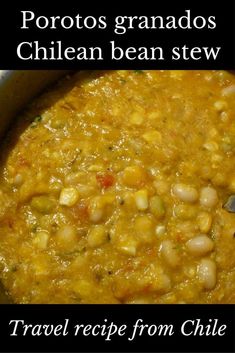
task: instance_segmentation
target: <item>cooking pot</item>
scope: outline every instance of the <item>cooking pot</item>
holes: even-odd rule
[[[40,93],[48,86],[67,73],[69,71],[59,70],[19,70],[21,71],[13,70],[0,70],[0,137],[4,139],[4,135],[12,120],[21,109],[33,98]],[[9,303],[12,301],[5,292],[3,287],[0,282],[0,303]]]

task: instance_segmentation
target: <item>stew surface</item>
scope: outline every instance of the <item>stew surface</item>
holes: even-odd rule
[[[235,105],[235,75],[225,71],[135,71],[81,72],[65,79],[30,105],[27,110],[18,118],[6,139],[2,151],[0,178],[0,277],[7,291],[16,303],[235,303],[235,213]]]

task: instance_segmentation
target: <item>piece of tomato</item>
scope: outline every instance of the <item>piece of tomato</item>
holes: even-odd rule
[[[107,188],[111,187],[114,183],[115,180],[113,175],[109,173],[98,173],[96,176],[97,181],[98,183],[101,187],[106,189]]]

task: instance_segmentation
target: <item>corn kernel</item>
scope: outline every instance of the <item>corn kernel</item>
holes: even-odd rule
[[[97,172],[103,171],[104,167],[102,165],[96,164],[91,165],[88,169],[88,171]]]
[[[131,187],[136,187],[142,184],[146,179],[146,174],[144,170],[139,166],[128,166],[130,167],[126,167],[124,171],[123,170],[122,180],[125,185]]]
[[[76,204],[78,200],[79,196],[77,189],[70,187],[72,188],[66,188],[62,189],[61,194],[60,192],[59,204],[62,205],[70,207]]]
[[[229,184],[229,189],[231,192],[235,192],[235,176],[231,178]]]
[[[207,212],[200,212],[197,218],[198,223],[200,231],[203,233],[208,233],[210,230],[212,223],[212,216]]]
[[[213,141],[210,141],[206,142],[203,146],[205,149],[211,152],[213,152],[218,151],[219,147],[217,143]]]
[[[141,216],[137,216],[134,222],[134,227],[135,233],[141,243],[151,243],[153,239],[154,235],[154,225],[152,219],[146,215],[139,215]]]
[[[31,204],[32,208],[41,213],[46,214],[52,212],[52,211],[55,207],[55,200],[51,199],[47,196],[42,195],[40,196],[36,196],[32,198]]]
[[[107,233],[105,228],[103,225],[99,225],[97,226],[96,226],[89,231],[87,239],[88,243],[88,244],[91,248],[95,248],[100,246],[107,241]]]
[[[58,247],[59,248],[60,248],[64,251],[69,251],[74,248],[77,244],[78,240],[76,228],[74,226],[70,225],[65,225],[58,229],[58,230],[55,235],[55,240]]]
[[[133,237],[126,235],[122,235],[122,237],[117,244],[117,248],[122,254],[131,256],[135,256],[137,251],[137,242]]]
[[[163,225],[157,225],[155,231],[155,232],[157,236],[161,236],[165,234],[166,230],[166,227]]]
[[[77,280],[73,285],[73,291],[79,295],[80,296],[85,298],[93,293],[93,284],[86,280],[80,279],[81,280]]]
[[[158,119],[161,115],[160,111],[153,111],[149,113],[148,116],[149,119],[154,120]]]
[[[49,236],[48,232],[42,231],[38,232],[37,232],[33,240],[33,244],[38,248],[42,250],[46,249],[47,247]]]
[[[181,80],[185,73],[185,71],[183,70],[170,70],[170,77],[177,80]]]
[[[214,163],[219,163],[223,161],[224,157],[221,155],[217,153],[213,154],[211,156],[211,162]]]
[[[193,206],[189,205],[179,204],[174,207],[174,216],[182,220],[186,220],[191,219],[196,217],[196,208]]]
[[[161,243],[160,248],[160,250],[163,257],[166,262],[169,266],[173,268],[178,266],[180,261],[180,258],[178,252],[175,247],[175,244],[170,240],[165,240]]]
[[[159,196],[155,195],[157,196],[153,196],[150,200],[150,210],[153,215],[158,219],[162,218],[165,214],[165,208],[164,204],[162,200]]]
[[[135,192],[134,196],[136,205],[138,210],[143,211],[147,209],[148,207],[148,193],[146,189],[142,189],[136,192]]]
[[[166,181],[162,180],[157,180],[153,182],[153,185],[159,195],[162,195],[168,193],[169,189],[169,185]]]
[[[142,124],[144,120],[142,114],[141,114],[138,112],[133,112],[130,116],[130,122],[135,125],[140,125]]]
[[[219,100],[215,102],[214,105],[215,109],[218,111],[222,111],[227,108],[227,103],[225,102],[227,101]]]
[[[152,131],[149,131],[142,135],[145,141],[152,144],[156,144],[161,142],[162,138],[161,134],[160,132],[155,130],[150,130]]]
[[[92,199],[91,199],[88,211],[89,211],[89,216],[90,220],[94,223],[101,221],[112,205],[115,200],[115,195],[111,194],[107,194],[109,195],[99,196],[97,196]]]

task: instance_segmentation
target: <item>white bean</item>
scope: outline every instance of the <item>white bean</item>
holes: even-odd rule
[[[210,187],[205,187],[201,189],[200,196],[200,203],[202,206],[210,208],[215,206],[218,202],[218,197],[217,192],[214,188]]]
[[[14,178],[14,183],[17,187],[18,186],[22,185],[23,181],[23,177],[22,174],[18,173]]]
[[[222,95],[224,96],[228,96],[234,94],[235,94],[235,85],[231,85],[226,87],[222,90]]]
[[[213,289],[216,285],[217,278],[216,277],[216,265],[214,261],[209,259],[202,259],[198,267],[198,276],[199,280],[202,284],[204,288],[209,290]]]
[[[206,254],[212,251],[214,247],[214,243],[213,242],[208,236],[204,235],[199,235],[189,240],[186,244],[188,251],[193,255],[197,256],[201,256]]]
[[[193,187],[189,185],[181,183],[177,183],[179,184],[175,184],[172,189],[173,194],[179,199],[184,202],[191,203],[192,203],[196,202],[198,198],[198,194],[197,190]]]

